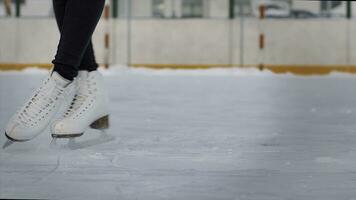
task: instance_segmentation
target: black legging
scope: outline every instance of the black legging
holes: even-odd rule
[[[93,71],[97,69],[98,65],[95,59],[94,52],[91,40],[92,35],[101,16],[105,4],[105,0],[53,0],[54,11],[56,19],[61,35],[56,55],[53,61],[54,67],[54,71],[56,71],[65,78],[71,80],[78,75],[78,70],[84,70]]]

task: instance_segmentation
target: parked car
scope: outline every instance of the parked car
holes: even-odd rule
[[[319,17],[318,15],[312,12],[306,10],[296,9],[292,9],[290,15],[291,18],[300,18],[304,19],[309,18],[315,18]]]
[[[259,1],[253,1],[252,5],[252,9],[253,13],[256,17],[259,17],[260,15],[259,7],[262,5],[266,8],[265,9],[265,17],[268,18],[288,18],[290,15],[290,4],[286,3],[288,2],[280,1],[270,1],[266,0],[263,4]]]

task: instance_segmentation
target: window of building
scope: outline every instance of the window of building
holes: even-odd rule
[[[203,17],[203,0],[182,0],[182,17],[185,18],[199,18]]]
[[[342,3],[342,1],[321,1],[320,4],[321,2],[320,6],[321,4],[321,10],[324,11],[328,11],[341,5]]]
[[[342,9],[341,13],[339,9],[336,9],[344,3],[341,1],[321,1],[320,3],[320,7],[321,15],[327,17],[345,16],[346,14],[344,9]]]
[[[252,5],[251,4],[251,0],[235,0],[234,3],[234,15],[236,16],[247,15],[251,15],[252,13],[252,8],[251,10]]]
[[[152,16],[154,17],[163,18],[164,16],[165,7],[164,0],[152,0]]]

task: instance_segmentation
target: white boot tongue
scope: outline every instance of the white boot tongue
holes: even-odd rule
[[[64,88],[69,85],[72,81],[68,80],[64,78],[56,72],[54,70],[51,76],[51,79],[58,85]]]

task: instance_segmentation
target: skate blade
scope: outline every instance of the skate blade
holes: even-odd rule
[[[7,139],[13,142],[25,142],[30,140],[23,140],[15,139],[11,137],[5,132],[5,135]]]
[[[24,142],[29,140],[19,140],[12,138],[5,132],[5,137],[6,135],[7,140],[4,144],[2,148],[4,149],[8,147],[16,142]]]
[[[7,140],[4,144],[2,148],[4,149],[8,147],[14,143],[13,141],[9,140]]]
[[[58,134],[52,134],[52,138],[60,138],[67,139],[79,137],[83,135],[83,133],[78,133],[80,134],[64,134],[66,135]]]
[[[92,129],[104,130],[109,128],[109,116],[107,115],[105,116],[100,118],[92,123],[90,126]]]

